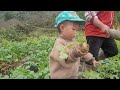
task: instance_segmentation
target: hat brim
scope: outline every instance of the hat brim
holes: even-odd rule
[[[69,21],[76,21],[80,23],[80,25],[85,25],[85,20],[81,19],[69,19]]]
[[[76,19],[68,19],[64,20],[59,23],[55,25],[55,27],[59,26],[57,25],[64,21],[68,21],[66,20],[71,21],[75,21],[80,23],[80,25],[85,25],[85,20],[78,18]]]

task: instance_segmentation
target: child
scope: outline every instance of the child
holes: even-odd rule
[[[74,38],[77,30],[78,31],[81,23],[82,26],[85,22],[84,20],[79,17],[76,13],[77,12],[71,11],[64,11],[62,12],[58,15],[56,19],[56,24],[58,25],[56,25],[60,33],[59,37],[57,38],[53,48],[49,56],[49,60],[50,72],[51,79],[78,79],[79,69],[80,62],[80,58],[89,62],[92,62],[94,64],[98,63],[96,62],[94,57],[90,53],[86,53],[85,55],[80,52],[81,47],[79,46],[81,45],[74,45],[74,47],[73,48],[69,50],[70,49],[65,49],[65,45],[66,46],[74,41]],[[61,53],[60,48],[61,47],[65,50],[66,54],[65,55]],[[63,55],[65,56],[63,58]]]

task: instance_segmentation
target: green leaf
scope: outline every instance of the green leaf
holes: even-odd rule
[[[12,58],[12,55],[9,55],[5,57],[7,59]]]
[[[63,47],[59,45],[58,47],[57,45],[57,50],[61,52],[62,51],[65,49]]]
[[[66,59],[68,58],[68,55],[64,52],[60,52],[60,58],[65,60]]]
[[[72,44],[68,44],[66,47],[69,49],[70,49],[76,44],[74,43],[70,43]]]
[[[6,75],[5,74],[4,79],[9,79],[9,77],[10,76]]]

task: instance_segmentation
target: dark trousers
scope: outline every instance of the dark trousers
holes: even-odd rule
[[[98,55],[100,48],[102,49],[105,55],[105,57],[110,57],[114,56],[118,54],[118,49],[114,39],[110,37],[111,38],[105,38],[93,36],[87,36],[86,39],[89,46],[90,46],[89,51],[92,55],[93,53],[93,55],[97,61],[98,59]]]

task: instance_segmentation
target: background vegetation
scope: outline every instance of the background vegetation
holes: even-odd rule
[[[50,79],[49,66],[48,56],[52,48],[56,38],[58,35],[58,33],[55,27],[54,28],[55,22],[55,18],[57,14],[62,11],[0,11],[0,78],[3,79]],[[82,78],[93,79],[116,79],[120,78],[120,50],[119,45],[120,47],[120,41],[116,41],[119,49],[119,53],[116,57],[108,58],[102,62],[101,63],[98,67],[96,71],[86,71],[80,74],[84,77]],[[114,23],[115,21],[114,27],[115,29],[119,29],[120,16],[120,12],[116,10],[115,14],[115,18]],[[78,33],[78,38],[76,39],[80,42],[85,41],[84,32],[83,34],[84,28],[82,28],[82,31]],[[77,11],[78,15],[82,18],[84,19],[84,11]]]

